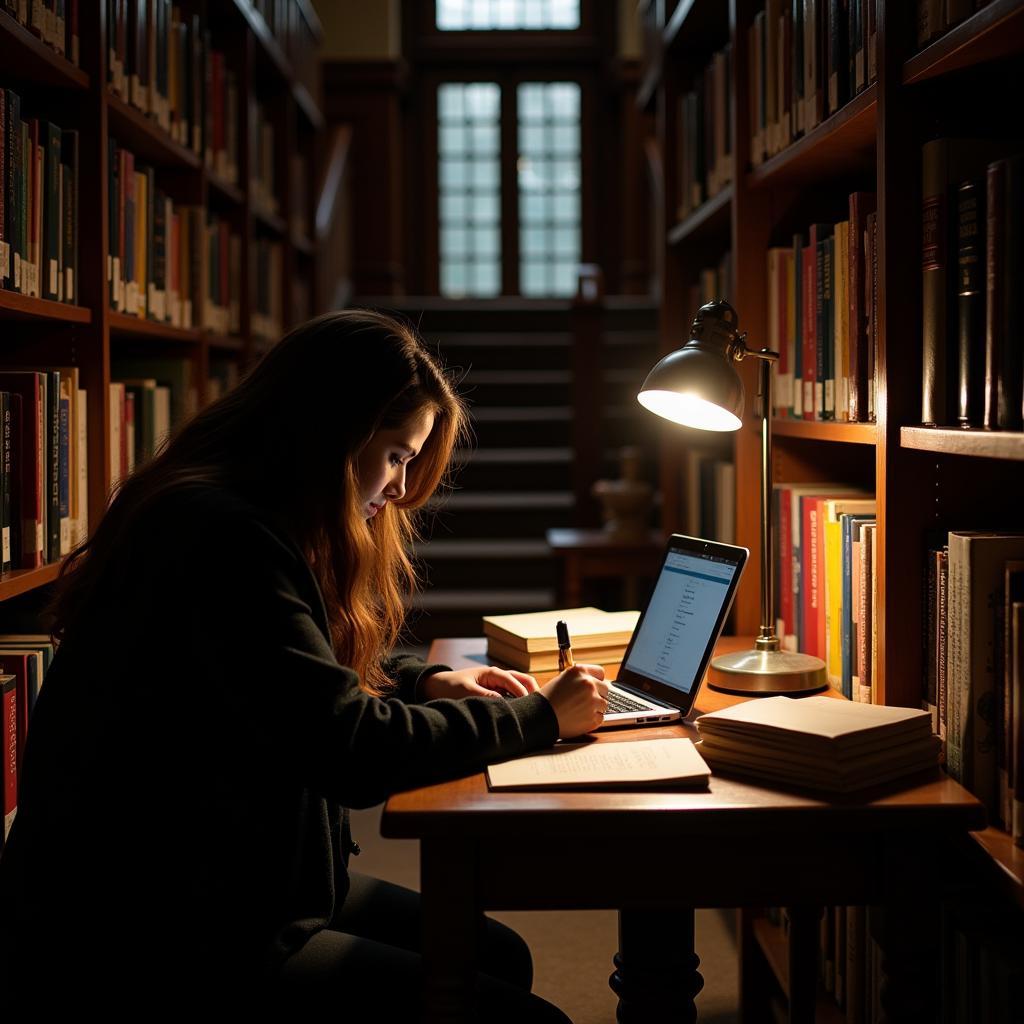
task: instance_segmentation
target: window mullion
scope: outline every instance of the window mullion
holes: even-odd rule
[[[502,234],[502,293],[508,295],[518,295],[520,290],[519,279],[519,230],[518,175],[517,163],[518,153],[516,81],[510,76],[503,76],[501,92],[501,170]]]

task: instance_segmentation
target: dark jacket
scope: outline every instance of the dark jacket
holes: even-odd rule
[[[401,686],[392,699],[376,699],[359,688],[357,676],[333,657],[322,596],[302,553],[273,518],[224,490],[194,487],[163,500],[126,534],[93,607],[67,632],[39,696],[29,732],[16,821],[0,862],[0,906],[6,950],[0,964],[46,965],[45,975],[55,978],[54,959],[100,982],[106,970],[175,985],[272,977],[282,960],[328,923],[347,893],[347,838],[342,836],[342,807],[370,807],[396,791],[481,770],[488,763],[547,746],[557,739],[556,715],[539,693],[510,702],[481,698],[417,702],[416,686],[426,666],[407,658],[389,665]]]

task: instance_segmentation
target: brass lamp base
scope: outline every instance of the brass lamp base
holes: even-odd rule
[[[817,657],[788,651],[751,649],[722,655],[714,659],[711,664],[708,685],[721,692],[762,696],[799,694],[824,689],[828,684],[825,663]]]

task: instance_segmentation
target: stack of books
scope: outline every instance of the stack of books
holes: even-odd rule
[[[700,716],[696,723],[703,742],[697,748],[711,767],[753,776],[761,780],[833,792],[848,792],[936,767],[940,743],[931,730],[931,716],[924,710],[854,703],[821,695],[800,699],[781,696],[752,700]]]
[[[556,670],[558,666],[557,621],[564,620],[569,630],[574,658],[578,663],[613,664],[620,662],[634,630],[639,614],[636,610],[610,613],[591,606],[553,611],[483,617],[483,630],[487,640],[488,658],[515,669],[528,672]]]

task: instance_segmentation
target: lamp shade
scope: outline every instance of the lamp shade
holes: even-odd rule
[[[711,431],[732,431],[741,428],[744,403],[744,386],[733,365],[731,343],[735,336],[736,315],[727,302],[716,302],[703,306],[694,321],[690,339],[684,346],[661,359],[649,373],[637,397],[641,405],[658,415],[679,424]]]

